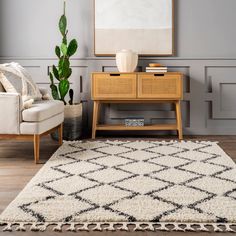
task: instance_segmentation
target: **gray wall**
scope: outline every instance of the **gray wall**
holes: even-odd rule
[[[139,63],[140,69],[144,69],[148,63],[157,61],[168,65],[172,71],[182,71],[185,75],[185,90],[183,105],[184,130],[185,134],[236,134],[236,108],[235,104],[236,98],[236,32],[235,28],[236,16],[235,12],[236,6],[236,0],[175,0],[175,25],[176,33],[175,38],[176,56],[169,58],[142,58]],[[27,68],[40,86],[48,86],[48,70],[52,64],[56,62],[54,54],[54,45],[60,42],[60,35],[57,28],[58,19],[62,11],[62,0],[0,0],[0,62],[17,61]],[[116,70],[114,58],[95,58],[93,52],[93,0],[68,0],[67,11],[70,32],[68,36],[77,38],[79,43],[79,50],[72,62],[73,68],[72,85],[76,90],[76,100],[82,99],[88,101],[85,106],[89,127],[91,122],[91,112],[92,104],[90,100],[90,72],[95,71],[112,71]],[[113,105],[105,108],[105,119],[110,122],[115,123],[129,115],[144,115],[148,123],[164,121],[173,122],[173,112],[168,112],[166,106],[136,106]],[[82,76],[82,94],[79,94],[80,88],[79,76]]]

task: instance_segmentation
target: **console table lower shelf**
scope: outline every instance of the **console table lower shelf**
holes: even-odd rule
[[[167,130],[165,131],[173,130],[178,132],[178,136],[181,141],[183,138],[182,129],[181,108],[180,102],[179,100],[173,101],[144,101],[147,103],[175,103],[176,123],[174,124],[156,124],[140,126],[126,126],[122,124],[115,125],[111,124],[99,124],[99,108],[102,103],[131,103],[135,102],[136,103],[138,101],[126,101],[128,100],[122,101],[116,101],[112,100],[114,101],[94,101],[93,119],[92,134],[92,139],[95,139],[96,135],[96,131],[145,131],[162,131]]]

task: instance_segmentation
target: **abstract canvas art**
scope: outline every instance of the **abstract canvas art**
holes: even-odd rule
[[[173,55],[173,0],[98,0],[94,0],[95,8],[95,55],[111,55],[123,49],[130,49],[136,52],[140,55]]]

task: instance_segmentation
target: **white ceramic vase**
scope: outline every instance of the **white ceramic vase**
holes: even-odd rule
[[[134,72],[137,66],[138,62],[138,57],[137,53],[136,53],[131,50],[128,50],[124,49],[120,51],[116,54],[116,62],[119,72]]]

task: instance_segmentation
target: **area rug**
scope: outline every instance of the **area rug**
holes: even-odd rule
[[[227,231],[235,232],[236,226],[236,165],[228,155],[220,148],[216,142],[183,142],[172,141],[168,142],[146,141],[111,141],[65,142],[0,216],[0,223],[4,231],[18,230],[23,231],[28,230],[43,231],[49,228],[56,231],[66,230],[71,231],[94,230],[148,230],[155,231],[159,230],[194,231]]]

